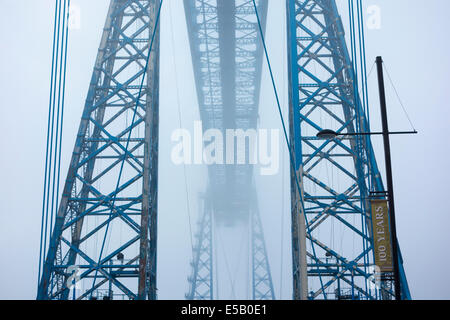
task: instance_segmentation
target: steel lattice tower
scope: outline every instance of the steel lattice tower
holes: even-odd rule
[[[69,278],[73,275],[72,265],[80,269],[77,278],[85,291],[76,299],[107,297],[121,295],[129,299],[156,299],[156,238],[158,139],[159,43],[159,31],[155,30],[159,1],[153,0],[112,0],[110,6],[97,57],[63,193],[39,285],[38,299],[69,299]],[[146,73],[145,68],[151,42],[152,49]]]
[[[253,2],[246,0],[184,0],[200,112],[204,133],[209,129],[220,129],[225,137],[226,129],[257,129],[257,124],[263,51]],[[261,222],[257,206],[256,191],[253,180],[253,165],[213,165],[208,167],[209,175],[206,210],[202,216],[193,255],[192,271],[187,299],[214,299],[213,284],[213,230],[223,221],[237,221],[251,226],[251,248],[249,254],[252,260],[252,298],[258,300],[275,298]],[[267,13],[267,0],[257,1],[258,9],[261,13],[264,26]],[[223,197],[226,192],[229,196]]]
[[[84,291],[73,299],[99,298],[156,299],[156,269],[159,103],[159,0],[112,0],[109,9],[68,173],[46,255],[38,290],[38,299],[69,299],[72,280]],[[334,0],[286,0],[287,14],[290,96],[289,120],[293,167],[291,171],[291,196],[294,299],[389,299],[393,292],[388,281],[383,282],[381,291],[372,286],[374,255],[369,202],[374,191],[378,198],[384,189],[369,137],[346,136],[325,141],[317,138],[317,132],[329,128],[341,133],[362,133],[370,131],[366,111],[366,96],[361,99],[355,63],[347,47],[343,24]],[[252,0],[184,0],[187,24],[203,131],[210,129],[256,129],[257,125],[263,55],[263,44]],[[274,291],[257,199],[253,165],[209,165],[208,170],[208,187],[202,200],[203,205],[194,250],[188,299],[214,299],[214,236],[216,227],[225,222],[248,223],[251,236],[252,299],[275,299]],[[267,12],[268,0],[255,1],[264,31]],[[403,298],[410,298],[405,274],[400,260]],[[232,195],[225,199],[221,195],[226,192]]]
[[[202,215],[198,225],[198,231],[196,235],[196,242],[194,245],[193,260],[191,264],[192,270],[192,274],[188,279],[190,285],[189,292],[184,296],[189,300],[214,300],[213,259],[213,210],[209,199],[205,198],[203,202],[204,206]]]
[[[391,287],[386,283],[381,294],[371,286],[371,276],[370,267],[374,265],[373,244],[369,203],[371,192],[383,192],[384,188],[368,136],[341,137],[324,141],[317,138],[317,133],[324,129],[332,129],[339,133],[361,133],[370,132],[364,106],[358,92],[358,78],[355,72],[356,61],[352,59],[346,44],[344,28],[334,0],[287,0],[288,15],[290,90],[290,126],[295,170],[291,174],[294,299],[375,299],[392,297]],[[402,266],[403,296],[409,297],[406,280]]]

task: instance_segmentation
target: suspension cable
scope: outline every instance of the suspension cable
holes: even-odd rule
[[[40,241],[38,275],[38,288],[40,284],[41,276],[43,272],[48,244],[51,240],[54,218],[57,213],[59,192],[61,155],[63,124],[65,97],[68,39],[70,0],[56,0],[55,3],[53,37],[51,71],[50,88],[48,110],[48,117],[44,177]]]
[[[289,151],[290,159],[290,163],[292,168],[295,173],[295,181],[297,189],[300,195],[302,194],[302,190],[297,176],[294,158],[292,152],[291,143],[288,136],[283,114],[281,108],[278,92],[276,86],[274,77],[270,61],[265,40],[258,11],[255,0],[252,0],[254,7],[259,29],[262,42],[264,48],[265,56],[268,66],[272,84],[277,104],[278,110],[284,133],[285,140]],[[302,196],[299,197],[303,215],[305,220],[306,227],[306,231],[310,240],[313,253],[315,259],[318,260],[315,249],[314,242],[312,238],[307,216],[304,209],[304,202]],[[326,300],[326,294],[324,288],[322,277],[320,274],[319,276],[323,294]]]
[[[177,107],[179,124],[179,128],[182,129],[182,115],[180,99],[180,94],[178,82],[178,77],[177,66],[175,56],[175,48],[174,29],[172,8],[171,1],[169,1],[169,10],[170,14],[169,14],[171,26],[171,33],[172,47],[174,51],[172,54],[173,59],[173,63],[175,74],[175,86],[177,94]],[[191,246],[192,254],[193,254],[194,247],[193,234],[193,230],[191,220],[191,210],[189,188],[188,190],[187,168],[186,163],[183,163],[184,180],[185,188],[186,202],[186,206],[188,218],[190,237]]]
[[[401,106],[401,107],[411,126],[414,131],[417,131],[416,128],[413,123],[410,116],[407,111],[405,106],[393,81],[387,67],[385,61],[383,64],[384,70],[385,70],[388,77],[390,83]]]

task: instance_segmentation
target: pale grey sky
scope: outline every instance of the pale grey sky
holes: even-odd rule
[[[420,134],[412,137],[392,137],[392,145],[399,239],[404,257],[406,272],[413,297],[419,299],[450,299],[448,288],[450,281],[447,269],[450,259],[448,255],[450,210],[446,203],[450,176],[448,169],[450,152],[446,132],[450,125],[448,78],[450,67],[450,47],[445,40],[446,30],[450,29],[448,15],[450,4],[448,0],[419,1],[415,0],[365,0],[365,6],[376,4],[381,8],[381,30],[366,30],[368,64],[370,68],[377,55],[382,55],[410,116]],[[0,127],[3,133],[0,138],[2,154],[0,162],[0,193],[4,199],[0,203],[0,299],[34,299],[36,290],[39,239],[51,55],[53,0],[0,0]],[[179,124],[171,118],[177,115],[176,97],[173,84],[178,83],[184,125],[188,127],[198,116],[190,55],[181,0],[167,0],[162,16],[161,117],[160,220],[159,249],[159,293],[161,298],[183,298],[187,287],[186,278],[189,272],[190,247],[187,220],[184,181],[183,168],[170,165],[170,134]],[[71,31],[63,157],[63,179],[66,173],[105,18],[108,0],[71,0],[81,8],[81,29]],[[271,201],[262,201],[262,212],[266,235],[277,297],[290,299],[290,256],[288,187],[282,194],[281,175],[259,179],[259,198],[275,194]],[[284,0],[270,0],[267,41],[278,85],[285,103],[286,84],[284,36]],[[270,85],[265,70],[260,120],[268,127],[279,126]],[[406,130],[410,128],[392,89],[387,87],[391,130]],[[204,175],[204,167],[192,167],[187,172],[193,216],[195,220],[198,194],[204,186],[196,177]],[[379,129],[376,78],[374,72],[370,78],[372,121],[373,130]],[[379,163],[383,164],[380,141],[374,140]],[[176,50],[172,47],[170,14],[172,14]],[[272,214],[281,212],[282,198],[285,202],[283,214]],[[281,242],[285,244],[282,255],[280,251]],[[345,5],[347,1],[337,0]]]

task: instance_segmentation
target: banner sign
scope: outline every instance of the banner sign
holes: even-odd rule
[[[373,227],[374,250],[375,254],[375,265],[378,266],[383,273],[389,273],[393,272],[392,253],[391,239],[390,232],[389,220],[388,205],[386,200],[371,200],[372,223]]]

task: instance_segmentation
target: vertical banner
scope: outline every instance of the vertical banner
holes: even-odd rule
[[[391,239],[390,232],[389,220],[388,205],[386,200],[371,200],[371,209],[372,217],[373,235],[374,243],[375,261],[375,265],[378,266],[383,273],[389,273],[393,272],[392,253]]]

